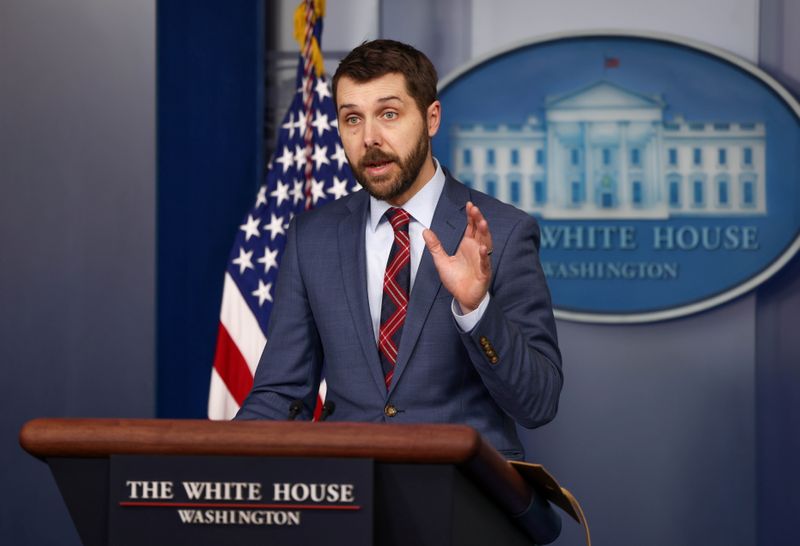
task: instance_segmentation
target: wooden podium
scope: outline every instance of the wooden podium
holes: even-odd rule
[[[212,462],[218,467],[241,467],[243,462],[257,462],[260,467],[287,460],[304,471],[329,460],[368,460],[371,494],[369,543],[380,545],[546,544],[556,539],[562,523],[548,502],[533,490],[502,456],[482,439],[473,428],[457,425],[389,425],[356,423],[269,422],[265,421],[229,422],[198,420],[81,419],[34,419],[21,429],[20,442],[25,450],[49,464],[84,546],[126,543],[114,538],[114,513],[120,503],[113,496],[118,486],[111,484],[115,460],[157,462],[167,462],[167,468],[181,469],[191,461]],[[183,526],[172,532],[165,543],[182,544],[198,543],[178,533],[224,533],[216,526]],[[139,502],[149,508],[125,512],[128,520],[177,502],[168,497],[170,502]],[[252,541],[234,538],[216,544],[272,544],[267,537]],[[280,544],[303,544],[291,538],[294,531],[284,529]],[[354,544],[345,537],[327,536],[326,544]],[[133,520],[142,534],[150,523]],[[149,544],[159,544],[156,530]],[[227,508],[242,508],[245,504],[226,504]]]

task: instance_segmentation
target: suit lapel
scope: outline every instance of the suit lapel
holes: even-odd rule
[[[361,191],[359,197],[352,200],[352,204],[348,204],[351,211],[339,224],[339,247],[344,288],[347,300],[354,322],[355,329],[365,357],[366,364],[381,394],[385,396],[386,391],[373,331],[367,293],[366,254],[365,249],[365,233],[369,202],[366,192]]]
[[[440,289],[441,281],[430,254],[426,247],[423,253],[411,292],[408,310],[398,353],[398,358],[389,394],[391,395],[406,367],[423,328],[432,305]],[[468,189],[448,176],[434,214],[431,228],[438,237],[447,253],[453,255],[466,229],[466,218],[464,210],[468,196]]]

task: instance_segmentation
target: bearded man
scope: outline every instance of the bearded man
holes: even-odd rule
[[[280,269],[265,348],[249,395],[238,414],[239,419],[284,419],[292,408],[310,419],[324,363],[328,399],[336,403],[332,420],[398,423],[458,423],[472,426],[509,460],[525,457],[515,424],[532,429],[554,418],[562,385],[561,360],[548,288],[538,259],[539,229],[533,217],[459,183],[432,157],[431,140],[440,128],[442,109],[436,92],[437,74],[429,58],[412,47],[389,39],[363,43],[342,60],[332,81],[341,139],[352,170],[363,190],[296,217],[290,229]]]

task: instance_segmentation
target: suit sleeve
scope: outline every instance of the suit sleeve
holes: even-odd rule
[[[563,380],[560,355],[550,297],[539,259],[539,229],[534,219],[527,215],[513,227],[499,254],[496,240],[493,256],[496,262],[488,306],[480,321],[472,330],[461,335],[471,360],[496,403],[522,426],[533,428],[551,421],[555,416]]]
[[[287,242],[278,273],[275,296],[267,334],[267,343],[255,373],[253,389],[244,402],[235,419],[287,419],[290,404],[295,400],[303,400],[303,411],[297,419],[310,419],[316,402],[321,370],[322,350],[315,322],[311,311],[298,255],[298,241],[301,229],[294,220],[288,231]]]

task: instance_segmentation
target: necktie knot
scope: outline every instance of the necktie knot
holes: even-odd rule
[[[390,207],[385,214],[392,226],[395,232],[400,231],[408,231],[408,225],[410,221],[410,214],[402,208]]]

